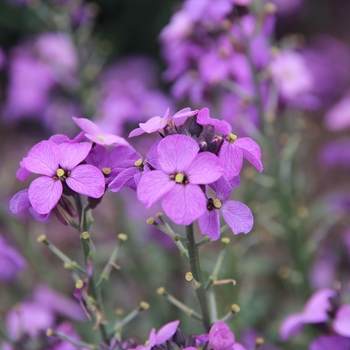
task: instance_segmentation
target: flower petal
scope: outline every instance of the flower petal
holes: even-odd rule
[[[177,134],[166,137],[159,142],[158,149],[158,159],[159,165],[162,170],[168,174],[174,174],[186,171],[198,153],[199,149],[198,143],[188,136],[182,135]]]
[[[198,154],[187,169],[186,174],[190,183],[195,184],[209,184],[219,179],[222,175],[224,171],[223,166],[222,168],[221,162],[217,156],[211,153],[207,152],[203,152]]]
[[[134,178],[135,174],[139,173],[140,171],[138,167],[131,167],[126,169],[117,175],[117,177],[110,183],[108,187],[111,192],[118,192],[121,188],[125,186],[130,187],[136,190],[136,186]]]
[[[66,180],[66,184],[73,190],[78,193],[94,198],[100,198],[104,194],[105,188],[105,180],[103,175],[101,171],[97,168],[92,165],[86,164],[75,166],[75,168],[71,172],[69,176]]]
[[[290,336],[295,335],[299,334],[302,330],[303,325],[304,323],[302,314],[293,314],[284,319],[280,327],[280,332],[279,330],[281,342],[282,341],[286,341]]]
[[[99,126],[88,119],[84,118],[80,118],[72,117],[73,121],[86,133],[91,134],[96,134],[100,133],[100,129]]]
[[[209,112],[209,108],[203,108],[203,109],[199,111],[197,118],[197,123],[203,126],[209,125],[213,126],[215,131],[225,136],[231,133],[232,129],[231,125],[226,121],[224,120],[219,120],[214,118],[210,118]]]
[[[80,143],[63,143],[59,145],[60,159],[59,163],[61,167],[65,170],[71,170],[84,160],[87,156],[91,150],[92,144],[87,142],[82,142]]]
[[[28,196],[31,204],[33,208],[37,213],[42,214],[46,214],[50,212],[56,205],[60,198],[62,194],[63,188],[61,181],[45,176],[43,176],[34,180],[30,185],[28,192]]]
[[[55,175],[59,165],[59,151],[58,147],[54,142],[50,141],[41,141],[32,148],[28,154],[28,156],[23,159],[22,163],[25,168],[29,171],[36,174],[42,174],[47,176],[51,176]]]
[[[175,333],[179,324],[179,322],[178,320],[169,323],[165,325],[157,332],[156,337],[156,345],[159,345],[163,343],[172,337]]]
[[[346,337],[350,337],[350,304],[346,304],[341,306],[338,308],[335,318],[333,322],[333,328],[337,333]]]
[[[263,172],[263,166],[261,160],[261,153],[260,146],[254,141],[251,138],[247,137],[242,137],[244,138],[239,138],[233,143],[235,144],[241,148],[244,156],[259,172]]]
[[[241,148],[236,146],[235,143],[231,144],[225,140],[219,152],[218,156],[224,168],[224,176],[229,180],[238,175],[242,167],[243,163],[243,152]]]
[[[28,197],[28,188],[24,190],[20,191],[14,195],[10,201],[10,205],[9,206],[12,213],[16,214],[22,211],[31,207],[31,204]]]
[[[148,208],[156,202],[163,196],[167,193],[175,186],[176,182],[171,179],[168,175],[161,171],[156,170],[150,171],[146,173],[142,176],[137,188],[137,195],[139,200],[145,204],[147,208]]]
[[[219,212],[216,208],[212,210],[206,210],[203,215],[199,217],[198,221],[201,231],[202,235],[208,235],[212,241],[215,241],[219,239],[220,235],[220,225]]]
[[[216,198],[220,200],[222,202],[227,200],[230,196],[232,192],[232,188],[230,184],[223,175],[220,179],[212,183],[210,186],[216,193]]]
[[[221,210],[223,217],[228,225],[232,230],[234,234],[245,233],[245,234],[251,231],[254,221],[252,213],[250,209],[245,204],[235,201],[227,201],[222,204]]]
[[[184,185],[182,184],[176,184],[172,190],[167,193],[164,197],[162,201],[162,206],[166,214],[177,224],[184,225],[188,225],[197,219],[205,212],[206,208],[206,198],[202,190],[198,185],[189,184]]]

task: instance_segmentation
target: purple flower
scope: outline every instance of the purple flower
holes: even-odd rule
[[[314,293],[308,301],[305,306],[301,313],[291,315],[284,319],[281,325],[280,330],[280,337],[282,341],[287,340],[290,336],[295,335],[301,332],[303,324],[314,323],[320,323],[328,321],[329,316],[328,312],[332,310],[332,305],[329,299],[336,297],[337,294],[335,290],[331,289],[321,289]]]
[[[220,210],[227,224],[232,230],[234,234],[250,232],[253,226],[253,216],[250,210],[247,206],[240,202],[227,200],[231,196],[232,187],[224,177],[221,178],[209,186],[216,191],[216,199],[209,198],[207,204],[207,209],[202,216],[200,216],[198,221],[202,234],[206,234],[209,235],[210,239],[214,241],[220,238],[220,223],[219,212]]]
[[[340,336],[332,335],[330,336],[322,336],[313,341],[310,345],[309,350],[349,350],[350,348],[350,338]]]
[[[26,158],[23,159],[23,165],[30,172],[43,175],[33,181],[30,185],[28,192],[29,201],[36,212],[40,214],[47,214],[53,209],[59,200],[63,192],[63,184],[65,184],[72,190],[78,193],[89,196],[93,198],[99,198],[104,194],[105,184],[104,178],[100,170],[93,166],[88,164],[79,165],[87,156],[91,148],[91,143],[63,143],[58,145],[51,141],[42,141],[33,147]]]
[[[191,223],[204,213],[206,206],[206,197],[199,185],[209,184],[215,181],[221,177],[223,170],[220,161],[214,154],[207,152],[198,153],[199,149],[197,142],[187,136],[181,135],[174,135],[166,137],[158,143],[158,156],[159,170],[155,170],[147,172],[143,175],[137,189],[138,199],[149,207],[163,197],[162,202],[162,206],[166,214],[177,224],[187,225]]]
[[[339,131],[350,128],[350,111],[349,113],[350,105],[350,93],[348,92],[345,96],[328,110],[325,115],[325,124],[328,129],[332,131]]]
[[[337,311],[333,322],[333,327],[334,331],[343,336],[350,337],[350,304],[346,304],[341,306],[340,306]]]
[[[146,345],[141,345],[136,347],[137,350],[149,350],[155,346],[156,345],[160,345],[164,343],[174,335],[176,331],[179,324],[179,321],[174,321],[164,325],[156,334],[155,328],[152,329],[149,336],[148,344]]]
[[[11,282],[16,279],[20,272],[24,270],[27,265],[25,259],[11,246],[6,243],[2,236],[0,236],[0,282]]]
[[[235,337],[226,323],[219,321],[214,324],[211,328],[209,334],[209,347],[215,350],[229,350],[234,349],[233,347],[235,343]]]

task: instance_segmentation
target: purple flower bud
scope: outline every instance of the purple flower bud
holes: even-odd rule
[[[233,333],[230,330],[226,323],[219,321],[214,324],[211,328],[209,334],[209,342],[210,348],[212,348],[216,350],[228,350],[232,349],[235,342],[235,338]]]

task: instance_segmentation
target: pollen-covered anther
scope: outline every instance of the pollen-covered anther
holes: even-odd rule
[[[185,279],[190,282],[191,281],[193,280],[193,274],[191,272],[187,272],[185,276]]]
[[[237,304],[233,304],[232,306],[231,304],[231,308],[232,312],[236,313],[240,312],[241,309],[240,308]]]
[[[102,171],[104,175],[109,175],[111,172],[111,168],[107,167],[103,167],[105,168],[102,168]]]
[[[184,174],[180,173],[176,174],[175,178],[175,182],[179,183],[183,183],[185,176],[184,178]]]
[[[231,133],[226,137],[226,140],[231,143],[233,143],[237,138],[237,136]]]
[[[150,304],[144,301],[141,301],[140,303],[140,307],[144,310],[145,310],[149,309],[150,305]]]
[[[220,200],[216,198],[217,199],[214,199],[213,203],[215,208],[219,209],[220,207],[221,209],[222,204]]]
[[[59,168],[56,172],[56,175],[59,177],[63,177],[65,173],[63,169]]]
[[[49,337],[53,335],[53,330],[50,328],[48,328],[46,332],[46,335]]]
[[[137,159],[139,160],[135,161],[134,165],[138,167],[142,165],[143,162],[142,159]]]
[[[77,280],[79,281],[76,281],[75,286],[78,290],[79,289],[83,288],[84,284],[85,283],[81,280]]]

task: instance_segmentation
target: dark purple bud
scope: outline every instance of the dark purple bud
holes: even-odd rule
[[[166,349],[169,350],[180,350],[179,346],[174,342],[172,341],[167,340],[169,341],[166,341]],[[162,350],[160,349],[164,350],[164,348],[159,349],[157,350]],[[156,349],[157,345],[156,347],[153,349]]]
[[[178,134],[182,134],[190,137],[192,136],[187,128],[182,125],[177,128],[178,132]]]
[[[164,135],[167,136],[177,134],[177,133],[171,126],[167,125],[164,129]]]
[[[193,118],[192,118],[191,122],[189,126],[189,131],[192,136],[200,137],[199,136],[203,130],[203,126],[197,123],[197,116]]]
[[[208,144],[211,143],[215,135],[214,127],[211,125],[206,125],[203,129],[199,136],[200,141],[201,139],[205,140]]]
[[[209,345],[209,341],[207,341],[204,346],[203,349],[204,350],[209,350],[210,349]]]
[[[215,155],[219,155],[218,154],[223,144],[224,140],[224,139],[219,136],[215,135],[212,140],[208,145],[208,151],[215,154]]]
[[[202,141],[198,141],[198,144],[200,148],[199,152],[203,152],[207,151],[208,147],[207,143],[203,140]]]
[[[180,347],[185,347],[186,341],[186,339],[184,335],[180,329],[178,327],[174,335],[173,336],[173,341]]]
[[[188,338],[186,342],[186,347],[196,347],[196,336],[195,334],[191,334]]]

